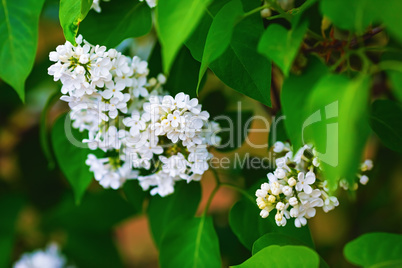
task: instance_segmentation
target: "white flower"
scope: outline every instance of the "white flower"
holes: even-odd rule
[[[294,193],[293,192],[292,188],[288,186],[284,186],[282,189],[283,194],[285,194],[286,196],[290,196]]]
[[[101,93],[102,97],[106,99],[109,99],[113,97],[118,98],[121,102],[124,98],[124,96],[122,92],[125,88],[126,86],[125,84],[121,82],[115,83],[112,81],[110,81],[110,82],[106,84],[107,89],[102,92]]]
[[[291,197],[289,200],[289,204],[293,206],[296,206],[298,203],[298,201],[296,197]]]
[[[288,181],[289,186],[292,187],[296,185],[297,183],[297,182],[292,176]]]
[[[373,164],[372,160],[368,159],[366,160],[365,160],[361,166],[361,171],[366,172],[364,171],[369,171],[373,168]]]
[[[286,177],[286,173],[282,168],[278,168],[274,171],[274,175],[279,179],[282,179]]]
[[[133,136],[138,136],[140,133],[140,131],[145,130],[146,126],[145,122],[142,120],[141,119],[140,113],[137,111],[133,111],[131,115],[131,117],[127,117],[123,119],[123,124],[128,127],[130,127],[130,134]]]
[[[359,182],[363,185],[366,185],[367,184],[369,180],[368,176],[364,175],[363,174],[360,178]]]
[[[262,209],[260,213],[260,216],[263,218],[267,218],[269,215],[269,211],[265,209]]]
[[[280,153],[284,151],[285,147],[285,146],[283,142],[278,141],[274,143],[273,147],[273,151],[276,153]]]
[[[51,244],[44,250],[37,250],[31,253],[27,253],[23,254],[19,260],[12,266],[15,268],[62,268],[66,267],[66,258],[60,253],[57,244]],[[71,268],[73,266],[68,266]]]
[[[303,191],[307,194],[310,194],[312,191],[313,190],[311,186],[310,185],[314,183],[316,178],[315,179],[315,175],[313,172],[309,171],[308,173],[307,171],[306,177],[303,172],[300,172],[298,175],[298,182],[296,185],[296,190],[299,191]]]
[[[278,202],[276,205],[276,209],[281,211],[282,210],[286,209],[285,208],[285,204],[282,202]]]
[[[337,198],[333,196],[328,197],[324,202],[324,204],[323,208],[324,212],[327,212],[333,209],[340,204],[339,203],[339,202]]]

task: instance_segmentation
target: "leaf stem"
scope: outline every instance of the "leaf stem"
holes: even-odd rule
[[[245,13],[242,17],[243,18],[245,18],[256,13],[261,11],[262,10],[271,6],[270,4],[265,4],[267,5],[263,5],[256,8],[250,11]]]

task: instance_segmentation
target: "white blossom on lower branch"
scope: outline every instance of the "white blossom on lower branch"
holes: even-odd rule
[[[101,12],[100,2],[102,1],[107,2],[111,1],[109,0],[93,0],[93,2],[91,8],[92,9],[99,13]],[[149,7],[152,8],[156,7],[157,2],[156,1],[158,0],[145,0]],[[144,0],[139,0],[140,2],[144,2]]]
[[[171,96],[161,88],[167,79],[161,74],[154,78],[148,78],[147,62],[135,57],[130,59],[114,49],[107,50],[104,46],[93,46],[79,36],[75,47],[69,42],[57,47],[56,51],[50,53],[50,60],[55,62],[48,71],[55,81],[61,80],[63,95],[61,99],[67,102],[71,109],[70,117],[73,121],[72,126],[82,131],[88,131],[88,137],[82,141],[91,149],[105,152],[101,158],[96,153],[88,155],[86,163],[94,174],[96,180],[105,188],[119,189],[127,179],[138,179],[144,191],[151,188],[151,194],[164,196],[173,192],[175,182],[180,180],[191,181],[199,181],[202,175],[208,168],[208,161],[212,156],[208,150],[210,146],[220,145],[220,137],[216,135],[221,129],[216,122],[209,121],[209,113],[204,111],[196,98],[191,99],[189,95],[182,93]]]
[[[14,263],[13,268],[73,268],[75,266],[67,265],[67,261],[65,257],[61,254],[57,245],[55,244],[51,244],[44,250],[37,250],[30,253],[24,253],[18,261]]]
[[[261,209],[260,216],[264,218],[268,217],[272,210],[276,210],[275,219],[277,226],[284,226],[290,218],[294,218],[294,223],[297,228],[307,224],[307,219],[314,217],[316,213],[316,208],[322,208],[324,212],[328,212],[340,204],[335,196],[331,196],[327,187],[327,181],[322,176],[317,152],[310,146],[306,145],[294,154],[288,143],[276,142],[273,147],[273,151],[280,157],[275,160],[276,168],[274,172],[267,174],[268,182],[261,185],[261,188],[256,191],[256,201],[259,208]],[[362,164],[361,171],[364,172],[370,170],[373,165],[371,160],[367,160]],[[360,184],[366,184],[368,180],[368,176],[359,174],[356,178],[360,178]],[[340,185],[345,184],[346,180],[341,180]]]

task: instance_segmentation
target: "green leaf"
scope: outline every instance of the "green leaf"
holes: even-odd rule
[[[371,111],[370,124],[373,130],[381,140],[383,144],[392,150],[402,153],[402,104],[397,103],[393,101],[387,100],[378,100],[373,103]]]
[[[197,89],[197,94],[199,87],[200,83],[210,63],[211,63],[224,53],[230,43],[235,24],[244,13],[243,11],[242,4],[240,0],[234,0],[227,3],[217,14],[213,19],[211,26],[209,29],[208,34],[206,38],[204,50],[202,57],[201,63],[201,67],[199,73]]]
[[[0,267],[10,267],[10,262],[13,251],[15,239],[15,234],[16,224],[17,218],[24,204],[24,200],[20,196],[9,194],[3,194],[0,198],[0,210],[2,215],[2,219],[0,222]]]
[[[253,118],[253,111],[241,111],[240,109],[236,112],[227,112],[214,117],[213,120],[220,124],[221,130],[217,135],[221,137],[221,145],[215,148],[218,150],[223,152],[235,150],[240,147],[241,147],[248,135],[248,131],[251,126]]]
[[[93,175],[89,168],[85,163],[88,155],[92,151],[87,148],[86,144],[82,143],[82,139],[85,138],[85,133],[81,133],[77,130],[71,127],[71,121],[68,115],[64,115],[58,118],[53,127],[51,135],[52,140],[52,144],[56,159],[60,168],[72,187],[75,197],[76,203],[79,203],[92,180]]]
[[[23,103],[25,99],[25,82],[32,69],[34,62],[37,48],[38,38],[38,29],[39,17],[44,1],[45,0],[26,0],[22,2],[13,0],[2,0],[0,7],[0,63],[2,67],[0,69],[0,78],[12,87],[18,94]]]
[[[99,44],[111,48],[116,46],[121,43],[124,39],[132,37],[138,37],[146,34],[152,29],[152,17],[151,10],[144,0],[142,3],[137,0],[121,0],[117,5],[114,1],[106,2],[102,2],[102,13],[90,12],[82,23],[81,23],[79,31],[87,41],[93,44]]]
[[[335,1],[331,0],[322,0],[320,6],[322,13],[330,19],[333,24],[342,29],[355,31],[361,33],[368,27],[375,17],[375,9],[382,5],[378,5],[377,1],[371,0],[356,0],[352,1],[344,0],[339,0]]]
[[[141,212],[142,212],[143,208],[143,204],[144,200],[147,195],[147,194],[142,188],[139,184],[139,180],[129,180],[124,183],[123,188],[125,195],[130,204],[132,204],[136,211]]]
[[[188,94],[192,98],[197,97],[196,91],[198,80],[198,74],[200,66],[200,63],[193,58],[190,52],[187,47],[183,46],[180,51],[174,62],[170,72],[167,78],[166,83],[163,88],[169,92],[173,96],[181,92]],[[161,61],[161,48],[158,42],[152,51],[150,58],[148,61],[149,65],[150,72],[149,77],[156,77],[158,74],[163,73]]]
[[[297,239],[286,234],[274,233],[267,233],[261,237],[253,244],[252,253],[254,255],[266,247],[273,245],[285,246],[288,245],[305,246],[309,247],[309,245],[307,245],[298,239]],[[328,268],[329,267],[327,263],[319,256],[320,260],[320,267],[324,268]],[[310,248],[314,250],[314,247],[310,247]]]
[[[160,264],[162,268],[175,268],[180,267],[187,268],[221,267],[221,262],[218,238],[214,228],[212,218],[208,217],[203,217],[201,218],[194,218],[183,221],[171,227],[162,241],[162,244],[160,250]]]
[[[344,247],[344,254],[347,260],[353,264],[365,267],[402,267],[402,235],[386,233],[368,233],[370,234],[365,234],[350,242]]]
[[[281,246],[272,245],[261,250],[254,255],[243,263],[232,267],[237,268],[259,267],[274,268],[292,268],[296,267],[300,268],[304,267],[309,268],[319,267],[319,258],[317,253],[311,249],[306,247],[300,246]]]
[[[261,236],[258,240],[254,242],[252,249],[252,254],[254,255],[266,247],[273,245],[283,246],[288,245],[297,245],[308,246],[301,241],[286,234],[276,233],[266,233],[265,235]]]
[[[393,71],[388,71],[387,73],[391,81],[393,88],[393,92],[396,97],[399,101],[400,102],[402,102],[402,74],[401,72]]]
[[[70,230],[76,230],[84,232],[102,232],[109,231],[112,227],[126,219],[133,216],[136,212],[128,202],[126,202],[118,192],[114,190],[103,190],[96,193],[89,193],[84,197],[81,205],[77,207],[74,203],[74,200],[71,195],[66,195],[57,207],[48,214],[44,224],[50,228],[62,228]]]
[[[76,44],[75,39],[77,35],[79,26],[84,19],[88,13],[91,7],[93,0],[60,0],[59,17],[60,23],[63,29],[64,35],[67,41],[71,42],[74,46]]]
[[[123,263],[119,255],[114,239],[114,235],[110,232],[99,232],[87,231],[83,232],[77,231],[69,231],[67,236],[67,240],[63,249],[65,252],[69,260],[73,260],[77,267],[111,268],[109,267],[118,268],[124,268]]]
[[[229,219],[230,227],[245,247],[251,250],[255,241],[265,234],[268,233],[277,233],[286,234],[302,241],[307,245],[314,248],[314,246],[309,229],[307,226],[300,228],[295,227],[292,221],[289,220],[286,226],[280,227],[276,225],[274,218],[274,212],[267,218],[264,219],[259,216],[260,211],[255,203],[252,203],[248,200],[243,199],[237,202],[232,208],[229,215]]]
[[[308,25],[307,21],[289,30],[278,24],[272,24],[267,28],[262,36],[258,45],[258,52],[264,55],[273,61],[279,66],[286,76],[288,76],[294,60],[297,55],[305,34],[307,30]]]
[[[235,26],[229,46],[221,56],[208,66],[220,80],[227,85],[235,90],[268,106],[271,106],[270,92],[271,80],[271,62],[267,59],[262,57],[257,51],[257,45],[264,29],[260,14],[256,13],[245,18]],[[186,42],[187,47],[189,48],[194,58],[201,61],[209,28],[212,22],[214,11],[203,18],[199,26]],[[247,12],[260,6],[261,2],[257,0],[242,0],[243,6],[243,10]],[[228,1],[218,1],[222,5]],[[215,8],[219,10],[219,5]]]
[[[352,185],[354,183],[363,152],[370,130],[368,122],[368,98],[370,86],[370,80],[366,77],[358,77],[353,80],[341,75],[334,75],[330,74],[322,78],[314,87],[308,101],[305,104],[308,108],[304,118],[303,127],[302,131],[305,143],[313,143],[318,151],[318,156],[321,161],[325,179],[327,179],[332,189],[335,189],[340,178],[345,178]]]
[[[191,34],[203,16],[204,12],[211,0],[166,0],[162,1],[159,1],[155,11],[156,19],[156,29],[162,46],[163,66],[165,73],[169,73],[170,68],[177,54],[184,42]]]
[[[285,118],[284,122],[286,131],[295,150],[299,149],[303,145],[302,138],[302,127],[305,120],[305,112],[302,112],[307,109],[307,104],[308,97],[318,80],[328,72],[326,66],[316,58],[310,58],[307,69],[304,70],[302,75],[295,75],[291,74],[284,82],[281,94],[281,102]]]
[[[150,200],[148,208],[148,214],[151,232],[157,246],[160,246],[166,231],[173,222],[187,218],[192,218],[195,214],[201,199],[201,188],[199,182],[193,182],[188,184],[184,182],[180,182],[175,184],[175,191],[172,195],[164,197],[157,196],[153,196]]]

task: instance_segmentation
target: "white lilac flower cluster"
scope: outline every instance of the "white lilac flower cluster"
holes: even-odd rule
[[[13,266],[15,268],[73,268],[75,266],[67,265],[67,261],[65,257],[61,254],[57,245],[55,244],[51,244],[44,250],[37,250],[33,252],[29,253],[24,253],[21,257]]]
[[[173,192],[175,182],[180,180],[191,181],[198,181],[209,166],[208,161],[211,157],[207,147],[219,145],[221,138],[215,135],[220,131],[218,124],[209,120],[209,113],[201,110],[201,106],[196,98],[192,99],[184,93],[179,93],[173,97],[164,92],[162,87],[166,79],[161,74],[154,78],[148,78],[148,64],[137,57],[131,58],[125,56],[113,49],[108,50],[103,46],[89,44],[79,36],[75,47],[69,42],[57,47],[55,52],[50,52],[50,60],[55,62],[47,71],[53,76],[55,81],[61,80],[63,95],[61,99],[67,102],[71,109],[70,117],[73,121],[72,126],[82,131],[88,131],[88,138],[83,140],[93,150],[101,149],[106,154],[100,158],[95,153],[88,155],[86,163],[94,174],[96,180],[105,188],[119,189],[127,179],[138,179],[143,189],[147,190],[152,186],[151,194],[164,196]]]
[[[101,9],[100,4],[101,0],[93,0],[93,2],[91,8],[92,9],[99,13],[101,12]],[[150,8],[154,8],[156,5],[156,1],[158,0],[145,0],[146,2]],[[102,0],[105,2],[109,2],[111,0]],[[143,2],[144,0],[140,0],[138,1]]]
[[[288,143],[276,142],[273,147],[273,152],[282,157],[276,158],[276,170],[272,173],[267,173],[268,183],[262,183],[261,188],[256,191],[256,201],[258,206],[261,210],[260,215],[262,218],[266,218],[272,210],[276,209],[275,221],[278,226],[285,226],[288,219],[293,218],[295,226],[299,228],[307,224],[307,219],[314,217],[316,213],[316,208],[321,207],[325,213],[339,205],[338,199],[330,194],[327,186],[328,182],[323,178],[320,169],[320,163],[315,149],[310,146],[306,145],[294,154]],[[366,160],[363,164],[361,170],[363,172],[370,170],[373,166],[371,160]],[[366,184],[368,180],[368,176],[359,174],[361,184]]]

